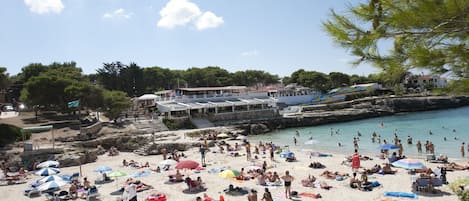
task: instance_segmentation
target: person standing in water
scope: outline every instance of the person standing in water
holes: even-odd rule
[[[416,145],[417,147],[417,149],[418,153],[422,153],[422,145],[420,141],[421,140],[418,140]]]
[[[293,137],[294,145],[296,146],[297,145],[297,141],[296,137]]]
[[[463,159],[465,156],[465,144],[466,143],[462,142],[460,152],[461,150],[461,155]]]

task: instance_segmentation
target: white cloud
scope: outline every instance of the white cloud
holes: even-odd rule
[[[160,15],[161,17],[157,24],[158,27],[171,29],[177,26],[184,26],[188,24],[194,24],[198,30],[201,30],[209,28],[214,28],[222,24],[223,24],[223,18],[217,16],[212,12],[208,11],[203,13],[197,5],[187,0],[170,0],[160,11]]]
[[[242,52],[241,55],[242,56],[248,57],[255,56],[259,55],[259,51],[255,50],[251,50],[251,51]]]
[[[224,21],[222,17],[219,17],[215,15],[215,14],[209,11],[208,11],[203,14],[203,15],[199,17],[195,23],[197,29],[199,30],[203,30],[209,28],[214,28],[224,23]]]
[[[56,13],[61,13],[64,8],[64,6],[62,2],[62,0],[24,0],[24,2],[29,8],[31,12],[39,14]]]
[[[103,18],[110,19],[130,19],[133,14],[134,13],[128,12],[127,12],[122,8],[120,8],[112,12],[108,12],[103,15]]]

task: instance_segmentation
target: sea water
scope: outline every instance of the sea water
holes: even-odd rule
[[[358,136],[358,131],[362,135],[359,139],[359,153],[364,154],[376,155],[381,151],[376,148],[380,145],[378,142],[372,143],[371,137],[373,132],[381,136],[381,144],[385,138],[388,143],[394,143],[394,133],[396,133],[403,144],[404,155],[416,157],[424,157],[424,155],[418,154],[416,144],[419,139],[421,141],[423,152],[425,152],[425,141],[430,140],[435,146],[435,153],[446,155],[451,158],[461,158],[460,148],[462,142],[466,142],[465,151],[467,152],[467,145],[469,142],[469,107],[464,107],[460,108],[410,113],[400,113],[395,115],[361,120],[307,127],[282,129],[262,135],[254,136],[250,136],[248,140],[255,141],[271,142],[282,145],[294,146],[293,137],[296,137],[298,141],[296,148],[303,150],[319,150],[334,153],[352,154],[354,149],[353,138]],[[313,145],[303,144],[311,138],[319,142]],[[408,135],[412,137],[413,144],[407,144],[407,139]],[[297,130],[299,133],[299,137],[295,135]],[[338,143],[342,143],[342,147],[338,147]],[[466,153],[467,158],[469,153]]]

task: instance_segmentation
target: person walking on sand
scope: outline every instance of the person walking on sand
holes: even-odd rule
[[[205,145],[200,145],[200,151],[199,149],[201,156],[201,161],[203,167],[206,163],[205,156],[205,154],[206,150],[204,146]]]
[[[246,151],[246,155],[248,162],[251,158],[251,146],[249,142],[246,142],[245,147]]]
[[[290,200],[291,198],[291,186],[292,182],[294,179],[289,173],[288,169],[285,173],[285,175],[280,178],[283,180],[284,180],[285,192],[285,197],[289,198]]]
[[[358,154],[358,150],[356,148],[355,151],[352,157],[351,161],[352,171],[354,172],[358,172],[358,170],[360,167],[360,158]]]
[[[274,161],[274,147],[271,143],[269,151],[270,155],[271,162],[272,161]]]
[[[248,201],[258,201],[257,195],[257,191],[255,189],[251,189],[251,190],[247,197],[248,197]]]
[[[399,157],[402,157],[403,153],[403,146],[400,139],[399,141],[398,139],[398,144],[397,145],[399,148],[398,153]]]
[[[268,188],[265,188],[265,191],[262,198],[260,199],[263,201],[273,201],[272,195],[271,194]]]

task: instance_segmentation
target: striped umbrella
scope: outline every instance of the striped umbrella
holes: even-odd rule
[[[424,165],[424,164],[419,161],[415,159],[403,159],[396,161],[391,164],[395,167],[399,167],[407,169],[418,169],[426,167]]]
[[[65,181],[62,177],[55,175],[50,175],[52,176],[47,176],[37,181],[41,182],[39,183],[44,183],[52,181]]]
[[[58,167],[60,163],[58,161],[54,161],[48,160],[50,161],[46,161],[41,163],[36,166],[36,168],[43,168],[54,167]]]
[[[60,170],[56,168],[44,168],[35,172],[35,175],[43,176],[47,176],[56,174],[60,173]]]
[[[62,186],[67,184],[67,182],[63,181],[50,181],[48,182],[47,182],[43,184],[36,188],[38,189],[36,190],[43,191],[54,189],[57,189],[61,187]]]

